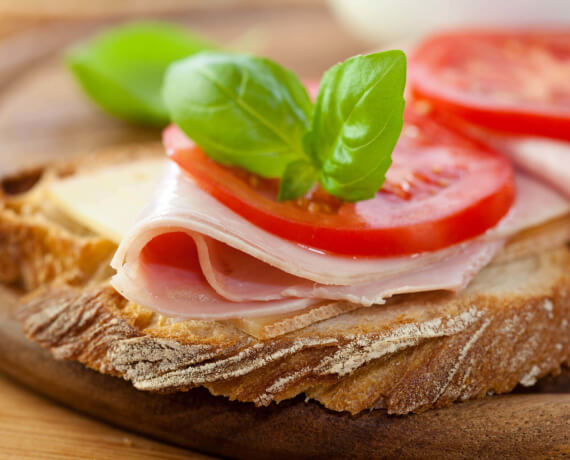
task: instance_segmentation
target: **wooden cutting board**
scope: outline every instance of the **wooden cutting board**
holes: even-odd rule
[[[316,403],[306,403],[300,398],[267,408],[254,408],[251,404],[232,403],[223,398],[214,397],[202,389],[171,395],[157,395],[137,391],[124,381],[93,372],[76,363],[55,361],[49,353],[24,338],[13,314],[17,304],[17,293],[0,287],[0,371],[38,392],[79,411],[122,428],[187,448],[229,457],[252,458],[361,458],[384,457],[419,458],[503,457],[508,458],[570,456],[570,377],[567,373],[557,379],[546,379],[531,393],[496,397],[455,405],[446,409],[405,417],[389,417],[380,410],[353,417],[328,411]],[[25,166],[94,150],[107,145],[158,138],[158,133],[121,123],[99,112],[80,94],[62,65],[59,50],[68,43],[95,30],[103,24],[99,21],[52,23],[3,40],[0,44],[0,175]],[[181,19],[215,38],[248,42],[259,52],[272,56],[306,76],[317,76],[326,68],[338,60],[362,50],[362,45],[346,35],[322,8],[295,8],[240,10],[225,14],[202,12]],[[41,437],[29,431],[29,442],[41,443]],[[74,414],[68,413],[71,421],[61,427],[71,427]],[[167,450],[156,456],[167,457]]]
[[[110,459],[131,460],[206,460],[215,458],[150,439],[144,436],[131,433],[70,410],[38,394],[0,373],[0,405],[0,459],[33,460],[41,459],[76,460]]]
[[[387,416],[383,411],[377,410],[354,417],[329,411],[315,402],[305,403],[302,397],[265,408],[256,408],[251,404],[231,402],[221,397],[214,397],[203,389],[168,395],[151,394],[135,390],[128,382],[91,371],[76,362],[55,361],[48,352],[25,338],[13,316],[18,297],[4,287],[0,289],[0,370],[27,386],[72,408],[118,426],[184,447],[222,456],[248,459],[333,458],[367,459],[374,458],[539,458],[555,458],[570,454],[570,372],[555,380],[547,380],[534,390],[541,393],[508,395],[464,403],[418,415],[401,417]]]

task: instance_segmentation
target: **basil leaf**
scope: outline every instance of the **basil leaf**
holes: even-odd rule
[[[395,50],[351,58],[327,71],[322,80],[314,109],[311,132],[307,141],[308,153],[315,163],[322,165],[319,181],[328,192],[345,200],[354,201],[372,198],[384,182],[386,173],[391,163],[391,153],[395,146],[402,128],[405,102],[403,98],[406,70],[406,57],[402,51]]]
[[[264,177],[280,177],[290,162],[304,157],[302,138],[309,125],[312,104],[305,89],[297,77],[277,64],[267,59],[241,54],[203,52],[173,64],[166,74],[163,91],[163,96],[173,121],[210,156],[220,163],[239,166]]]
[[[295,199],[306,194],[315,183],[318,177],[318,172],[314,167],[312,163],[306,160],[298,160],[288,164],[281,179],[278,197],[278,201],[282,201]]]
[[[135,22],[105,31],[88,42],[71,49],[67,56],[67,64],[84,90],[93,100],[109,113],[128,121],[161,126],[166,125],[169,121],[169,116],[161,96],[161,90],[164,73],[169,65],[173,62],[202,50],[215,48],[211,43],[189,33],[186,29],[165,23],[153,22]]]

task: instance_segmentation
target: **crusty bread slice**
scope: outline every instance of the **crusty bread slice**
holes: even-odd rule
[[[36,184],[23,193],[5,193],[0,211],[0,278],[3,282],[20,283],[28,292],[19,314],[28,337],[51,349],[55,357],[77,360],[98,370],[130,380],[136,388],[152,391],[175,391],[203,385],[213,393],[262,406],[303,393],[334,410],[355,413],[378,406],[398,414],[443,406],[455,401],[509,391],[518,383],[529,384],[570,362],[570,250],[561,242],[568,241],[570,221],[566,218],[517,238],[493,264],[482,271],[465,291],[458,295],[439,292],[394,297],[386,305],[356,309],[351,305],[337,305],[329,316],[304,312],[292,318],[267,318],[253,324],[169,318],[128,302],[108,285],[108,262],[115,245],[62,216],[40,197],[42,185],[64,173],[72,173],[128,158],[130,162],[156,152],[156,146],[140,147],[84,159],[72,165],[48,168]],[[5,192],[21,192],[33,182],[27,175],[4,182]]]

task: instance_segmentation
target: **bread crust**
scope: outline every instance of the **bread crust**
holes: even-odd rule
[[[441,293],[407,296],[386,305],[360,309],[269,340],[258,340],[227,324],[210,321],[173,322],[167,326],[135,327],[140,313],[133,314],[132,306],[107,285],[82,289],[62,284],[37,292],[25,301],[19,313],[27,336],[53,351],[55,357],[77,360],[102,372],[118,375],[132,382],[136,388],[149,391],[179,391],[203,384],[214,394],[262,405],[292,397],[303,392],[330,409],[355,413],[374,407],[386,408],[389,413],[401,414],[445,406],[455,401],[483,397],[489,393],[505,393],[520,383],[529,385],[548,373],[556,372],[570,359],[570,280],[567,268],[570,264],[570,252],[566,247],[510,263],[486,268],[468,289],[459,295]],[[489,285],[489,280],[501,279],[500,285]]]
[[[515,253],[484,269],[460,295],[439,292],[397,296],[381,307],[333,309],[336,316],[316,316],[278,334],[253,335],[235,322],[192,320],[179,321],[129,302],[109,287],[107,265],[116,245],[107,240],[75,226],[37,202],[42,183],[58,175],[50,169],[30,191],[14,196],[4,196],[0,213],[0,281],[20,284],[30,294],[24,298],[19,317],[29,338],[50,349],[56,358],[77,360],[101,372],[123,377],[140,390],[167,392],[184,390],[205,385],[212,393],[262,406],[304,393],[332,410],[356,413],[372,408],[386,408],[389,413],[402,414],[448,405],[455,401],[510,391],[517,383],[530,384],[548,373],[555,373],[570,360],[570,274],[570,252],[566,245],[533,254],[518,240]],[[119,161],[116,151],[91,159],[90,167]],[[156,155],[156,147],[141,149],[140,155]],[[555,224],[561,236],[568,224]],[[129,159],[138,158],[136,148],[125,157]]]
[[[2,179],[0,183],[0,283],[17,284],[27,292],[46,285],[56,280],[79,286],[109,278],[112,273],[108,263],[117,247],[114,243],[91,232],[55,209],[45,197],[45,188],[54,180],[108,166],[162,155],[162,148],[157,142],[109,149],[102,152],[52,164],[43,168],[33,168]]]

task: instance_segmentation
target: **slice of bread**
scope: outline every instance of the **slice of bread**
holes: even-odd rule
[[[213,393],[263,406],[304,393],[332,410],[356,413],[369,408],[385,408],[391,413],[401,414],[447,405],[454,401],[510,391],[518,382],[528,386],[546,374],[558,372],[562,364],[570,364],[570,251],[565,243],[570,239],[570,221],[567,217],[519,235],[460,295],[438,292],[393,297],[386,305],[362,308],[346,303],[329,304],[289,316],[264,318],[254,321],[225,321],[177,320],[128,302],[110,287],[108,263],[116,245],[69,218],[45,199],[44,186],[60,177],[160,154],[157,145],[145,145],[109,152],[5,179],[0,208],[0,281],[18,284],[27,292],[19,314],[27,336],[51,350],[56,358],[77,360],[104,373],[121,376],[143,391],[176,391],[203,385]]]

